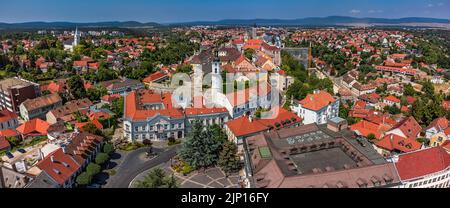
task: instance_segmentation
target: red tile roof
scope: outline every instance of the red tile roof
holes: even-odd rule
[[[19,135],[17,131],[13,129],[7,129],[0,131],[0,136],[9,137],[15,137]]]
[[[35,118],[35,119],[28,121],[16,128],[17,131],[23,135],[24,135],[32,133],[38,133],[44,135],[48,134],[47,133],[47,129],[50,127],[49,123],[38,118]]]
[[[143,79],[144,84],[145,83],[149,83],[160,79],[167,76],[167,74],[163,72],[159,71],[156,72],[150,75]]]
[[[417,99],[411,96],[406,96],[406,99],[409,104],[413,104],[416,100]]]
[[[88,116],[90,120],[103,119],[107,119],[112,117],[109,113],[103,112],[96,112],[90,111],[92,112],[89,112]]]
[[[199,115],[210,114],[221,113],[225,113],[229,111],[225,108],[219,108],[215,107],[211,108],[203,107],[201,108],[186,108],[185,110],[185,114],[188,115]]]
[[[226,123],[227,127],[231,130],[236,137],[244,136],[249,135],[268,130],[270,128],[266,126],[259,122],[250,122],[249,118],[245,116],[242,116],[242,117],[232,120]]]
[[[36,166],[43,171],[44,171],[52,178],[61,185],[62,185],[72,177],[78,170],[80,166],[72,157],[64,153],[62,149],[60,148],[47,156],[42,160],[38,162]]]
[[[6,139],[7,138],[3,136],[1,137],[0,138],[0,150],[10,149],[8,148],[10,148],[10,144],[9,143]]]
[[[414,139],[410,138],[406,138],[393,134],[389,134],[385,136],[381,139],[381,140],[375,143],[375,145],[386,150],[393,151],[410,152],[419,150],[422,146],[422,143],[418,142]]]
[[[443,101],[442,105],[446,110],[450,110],[450,101]]]
[[[252,121],[246,116],[241,117],[233,120],[228,121],[226,124],[236,137],[251,135],[260,132],[272,129],[273,128],[277,128],[276,123],[280,124],[280,127],[292,125],[296,123],[300,123],[303,119],[299,117],[294,113],[282,108],[278,108],[279,111],[277,116],[275,118],[267,119],[252,119]],[[287,120],[291,121],[284,125],[282,124]]]
[[[367,104],[365,101],[359,100],[357,101],[356,101],[353,107],[353,109],[365,109],[365,108]]]
[[[373,134],[377,139],[381,139],[381,136],[387,131],[392,128],[392,126],[385,124],[377,124],[367,121],[364,120],[350,126],[350,129],[353,131],[358,131],[362,136],[366,137],[370,134]]]
[[[449,126],[449,121],[444,117],[440,117],[442,118],[437,118],[431,122],[429,126],[425,129],[427,130],[434,127],[434,129],[435,127],[438,131],[447,129]]]
[[[447,169],[450,165],[450,156],[448,152],[444,148],[440,147],[431,148],[409,153],[399,155],[399,159],[397,163],[395,163],[399,175],[402,180],[408,180],[417,178],[421,177],[441,171]]]
[[[0,111],[0,122],[6,122],[13,119],[17,119],[17,117],[18,117],[16,113],[11,112],[6,109],[4,109]]]
[[[413,116],[406,118],[400,122],[395,125],[392,130],[397,129],[398,129],[403,132],[403,133],[405,136],[414,140],[416,139],[418,134],[422,131],[422,127],[416,121]]]
[[[54,81],[52,81],[49,85],[45,86],[43,91],[47,90],[51,92],[52,93],[61,93],[65,91],[68,87],[67,88],[67,84],[65,80],[61,80],[56,82]]]
[[[304,99],[299,102],[302,106],[304,108],[306,108],[315,111],[319,110],[323,108],[336,101],[334,97],[332,95],[325,91],[319,91],[321,92],[310,94],[308,94],[305,99]]]
[[[101,130],[103,129],[103,125],[96,119],[89,122],[77,123],[76,122],[75,127],[81,131],[83,131],[84,129],[82,128],[88,124],[93,124],[97,129]]]
[[[74,61],[73,64],[73,66],[78,67],[87,67],[88,66],[88,62],[86,61]]]
[[[150,117],[154,117],[158,114],[164,116],[174,118],[183,118],[183,113],[180,109],[172,107],[172,97],[170,93],[165,93],[161,95],[153,93],[152,91],[146,90],[137,91],[131,92],[125,97],[125,109],[124,116],[131,119],[136,120],[144,120]],[[164,105],[164,109],[155,110],[153,109],[143,109],[142,106],[143,103],[161,103]]]
[[[399,99],[392,95],[390,95],[387,97],[383,99],[389,101],[396,103],[400,103],[401,101]]]
[[[401,73],[412,75],[416,75],[417,72],[414,70],[402,68],[393,67],[385,66],[375,66],[376,69],[379,70],[392,72]]]
[[[101,97],[101,100],[104,101],[111,102],[115,100],[120,98],[122,96],[119,94],[115,94],[111,95],[105,95]]]

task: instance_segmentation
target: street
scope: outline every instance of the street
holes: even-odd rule
[[[153,152],[157,153],[157,157],[151,159],[147,159],[145,155],[149,148],[142,148],[129,153],[124,156],[125,157],[119,165],[116,168],[117,173],[109,178],[104,188],[128,188],[130,183],[136,176],[145,171],[168,161],[177,154],[178,146],[173,146],[166,149],[161,149],[153,148]]]

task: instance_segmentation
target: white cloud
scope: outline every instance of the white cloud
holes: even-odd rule
[[[441,2],[436,5],[440,6],[443,6],[444,4],[445,3]]]
[[[435,6],[432,4],[428,4],[427,7],[431,7],[430,8]]]
[[[356,9],[353,9],[348,12],[352,14],[352,15],[356,15],[361,13],[361,11]]]

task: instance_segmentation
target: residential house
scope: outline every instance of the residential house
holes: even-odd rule
[[[45,119],[46,115],[49,111],[58,107],[62,106],[62,101],[61,97],[57,94],[51,94],[43,96],[37,98],[25,100],[19,107],[21,116],[25,121],[28,121],[32,119],[37,118]]]
[[[450,126],[448,120],[444,117],[440,117],[442,118],[437,118],[431,122],[429,126],[428,127],[424,129],[425,133],[425,138],[429,139],[430,141],[430,145],[431,147],[440,146],[446,141],[448,140],[450,135],[446,134],[450,132]]]
[[[138,80],[126,79],[122,79],[124,80],[115,80],[107,81],[99,83],[99,84],[103,86],[107,89],[109,95],[110,94],[119,94],[123,95],[132,91],[133,91],[144,88],[144,84],[143,84]]]
[[[81,165],[77,163],[75,159],[68,154],[66,154],[62,148],[58,148],[57,150],[51,153],[44,158],[35,165],[40,170],[40,174],[44,171],[52,180],[56,182],[59,188],[72,188],[75,182],[76,177],[81,171]]]
[[[104,142],[104,138],[100,136],[88,133],[82,132],[84,133],[78,133],[74,135],[76,136],[71,137],[70,141],[62,147],[65,153],[71,156],[81,167],[83,169],[92,161],[94,161],[95,157],[100,150],[103,146]]]
[[[0,131],[2,131],[8,129],[15,129],[18,125],[18,116],[16,115],[17,114],[6,109],[4,109],[0,111]]]
[[[313,94],[308,94],[304,100],[298,101],[294,101],[291,107],[292,110],[297,113],[297,115],[303,118],[303,123],[306,124],[316,123],[319,124],[325,124],[328,120],[339,116],[339,108],[340,102],[338,98],[333,96],[325,91],[320,91],[316,90]]]
[[[400,108],[401,103],[400,99],[399,99],[392,95],[390,95],[388,96],[383,99],[383,103],[385,103],[387,105],[392,107],[393,106],[397,106],[395,107]]]
[[[49,124],[53,124],[57,123],[58,120],[62,120],[66,122],[70,122],[75,120],[75,119],[72,114],[78,111],[89,109],[89,108],[92,104],[92,102],[88,99],[86,98],[78,100],[70,101],[66,103],[62,106],[49,111],[46,115],[46,119]]]
[[[5,151],[9,151],[11,148],[11,146],[6,138],[7,137],[1,136],[0,137],[0,152]]]
[[[16,129],[18,133],[20,133],[23,139],[27,139],[29,137],[42,136],[46,136],[48,132],[49,131],[47,131],[50,126],[50,124],[38,118],[34,118],[36,119],[33,119],[24,123],[18,127]]]

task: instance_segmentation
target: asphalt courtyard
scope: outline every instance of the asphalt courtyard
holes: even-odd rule
[[[107,179],[106,183],[105,188],[128,188],[130,184],[133,180],[135,178],[143,172],[157,166],[165,163],[175,156],[177,151],[178,146],[173,146],[166,149],[161,149],[153,148],[153,152],[157,153],[157,157],[151,158],[147,158],[146,155],[148,148],[142,148],[129,153],[121,152],[118,153],[122,156],[113,162],[116,162],[118,165],[114,168],[117,172],[116,174]]]

